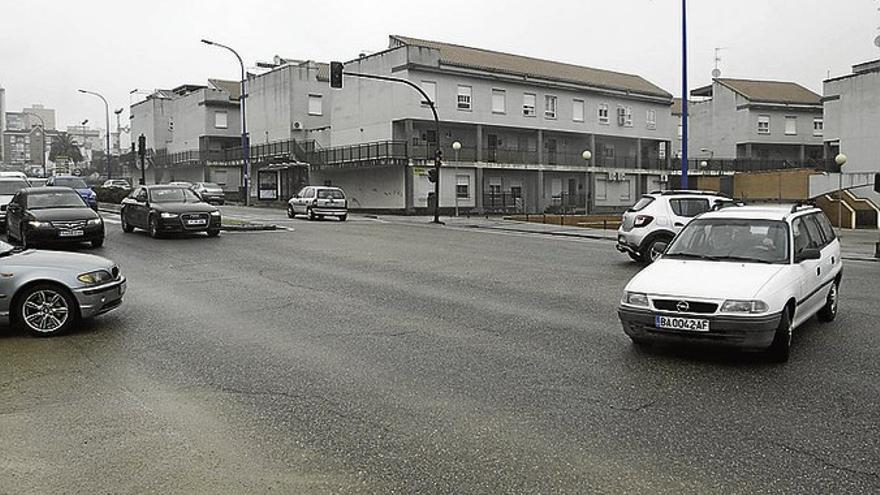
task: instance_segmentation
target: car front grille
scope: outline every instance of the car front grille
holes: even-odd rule
[[[88,221],[82,220],[78,221],[55,221],[50,224],[55,228],[63,230],[74,230],[83,229],[86,225]]]
[[[0,211],[6,212],[8,204],[2,204],[4,205],[0,205]]]
[[[703,302],[678,299],[655,299],[653,302],[655,308],[659,310],[685,313],[708,314],[714,314],[718,308],[718,304]],[[684,306],[682,303],[686,303],[686,309],[682,309],[679,305]]]
[[[181,217],[184,229],[197,230],[203,229],[209,225],[210,221],[210,215],[205,213],[188,213],[186,214],[182,214]],[[203,220],[204,223],[196,225],[191,225],[187,224],[192,220]]]

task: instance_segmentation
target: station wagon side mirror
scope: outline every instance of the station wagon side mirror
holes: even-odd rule
[[[800,263],[807,260],[819,260],[821,257],[821,253],[819,249],[815,248],[806,248],[801,251],[795,255],[795,262]]]

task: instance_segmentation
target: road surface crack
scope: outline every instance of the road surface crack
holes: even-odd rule
[[[842,465],[831,461],[811,451],[795,447],[784,443],[770,440],[770,443],[791,452],[799,454],[813,459],[821,463],[826,466],[854,474],[871,477],[876,479],[880,479],[880,475],[875,472],[867,471]]]

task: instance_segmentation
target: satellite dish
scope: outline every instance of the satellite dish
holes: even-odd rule
[[[880,36],[877,36],[874,41],[875,47],[876,45],[879,49],[880,47]]]
[[[712,70],[712,77],[715,78],[719,78],[721,74],[721,73],[720,69],[716,68]],[[878,37],[878,40],[880,40],[880,37]]]

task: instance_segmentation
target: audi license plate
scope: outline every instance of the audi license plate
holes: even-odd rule
[[[195,226],[200,225],[204,225],[206,224],[206,220],[202,219],[190,219],[186,221],[187,225]]]
[[[83,235],[83,230],[62,230],[58,232],[59,237],[78,237]]]
[[[710,331],[709,324],[709,320],[662,316],[658,315],[655,318],[655,327],[660,329],[681,330],[685,331],[706,332]]]

